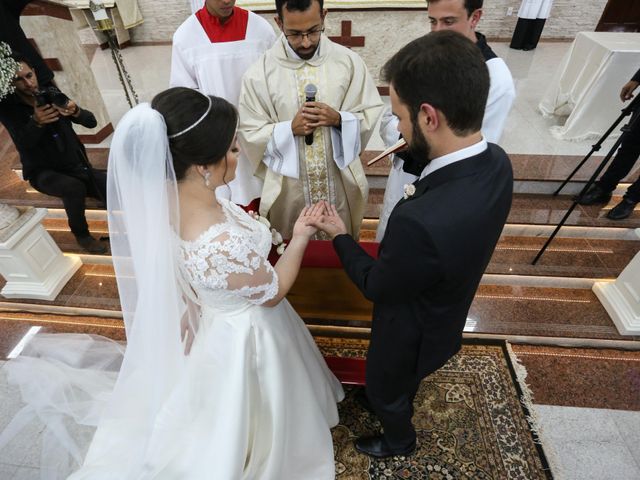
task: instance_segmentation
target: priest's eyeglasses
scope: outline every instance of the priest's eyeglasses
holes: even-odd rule
[[[313,42],[319,39],[322,33],[326,29],[323,27],[317,27],[307,32],[302,32],[287,34],[285,32],[284,36],[291,42],[299,43],[303,41],[306,36],[311,42]]]

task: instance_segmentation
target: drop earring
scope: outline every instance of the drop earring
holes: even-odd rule
[[[210,180],[211,172],[207,171],[206,171],[204,175],[204,181],[205,187],[209,188],[210,186]]]

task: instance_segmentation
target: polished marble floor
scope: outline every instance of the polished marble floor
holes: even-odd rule
[[[512,349],[518,360],[527,370],[526,381],[533,393],[534,415],[547,458],[553,467],[556,478],[570,480],[624,479],[629,480],[640,478],[640,449],[638,445],[638,433],[640,426],[640,352],[634,352],[610,349],[564,348],[513,344]]]

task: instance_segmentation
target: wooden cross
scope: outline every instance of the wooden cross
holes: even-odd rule
[[[349,48],[354,47],[364,47],[365,43],[365,36],[351,36],[352,21],[347,20],[341,22],[341,36],[334,36],[328,37],[333,41],[344,46]]]

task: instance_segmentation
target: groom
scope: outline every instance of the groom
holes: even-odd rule
[[[482,54],[472,42],[456,32],[442,31],[429,34],[408,44],[389,60],[383,68],[383,75],[389,83],[393,113],[399,118],[398,130],[407,141],[412,160],[423,170],[418,181],[405,187],[405,198],[396,205],[390,216],[387,230],[380,244],[378,260],[370,257],[347,232],[334,206],[326,205],[327,215],[314,225],[330,235],[347,274],[374,306],[366,373],[366,397],[384,427],[384,434],[357,438],[356,450],[374,457],[411,454],[416,449],[416,433],[412,423],[413,401],[422,379],[442,366],[460,349],[462,334],[471,302],[503,228],[511,205],[513,179],[510,160],[501,148],[484,140],[480,132],[489,88],[489,76]]]

